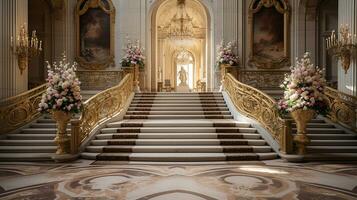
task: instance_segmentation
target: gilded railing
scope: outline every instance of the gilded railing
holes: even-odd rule
[[[225,90],[230,97],[237,110],[248,117],[252,118],[261,124],[271,135],[274,139],[279,145],[282,152],[287,153],[292,153],[293,142],[291,132],[291,121],[287,120],[281,118],[276,108],[276,101],[268,95],[253,87],[240,82],[234,78],[232,74],[227,74],[225,77],[224,86]]]
[[[114,116],[118,115],[123,109],[125,105],[133,91],[133,74],[129,72],[124,78],[118,85],[103,91],[97,94],[85,102],[83,107],[83,111],[81,117],[77,120],[71,120],[71,153],[73,154],[77,153],[80,146],[83,142],[96,127],[105,122]]]
[[[357,117],[357,97],[346,94],[329,87],[326,87],[325,92],[326,95],[329,101],[330,107],[330,113],[326,116],[334,122],[338,123],[349,129],[353,130],[353,131],[357,132],[357,126],[356,128],[357,122],[356,123]]]
[[[38,110],[38,104],[40,103],[42,95],[46,89],[46,84],[41,85],[35,88],[13,97],[8,98],[0,101],[0,133],[7,133],[17,129],[25,125],[41,115],[41,114]]]

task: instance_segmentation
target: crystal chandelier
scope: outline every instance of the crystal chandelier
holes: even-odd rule
[[[167,34],[168,38],[175,40],[182,40],[189,39],[194,37],[194,28],[196,28],[193,23],[193,18],[189,16],[186,10],[185,5],[185,0],[177,0],[177,11],[170,21],[170,23],[165,27]]]

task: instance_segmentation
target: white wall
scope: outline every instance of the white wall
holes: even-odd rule
[[[357,96],[357,60],[356,62],[357,57],[355,54],[351,64],[350,67],[346,75],[345,73],[341,66],[341,62],[339,62],[338,67],[338,90],[346,93],[352,95]],[[350,30],[353,35],[357,33],[357,2],[354,0],[340,0],[338,1],[339,5],[339,14],[338,18],[339,26],[339,28],[341,24],[349,24],[350,28]]]

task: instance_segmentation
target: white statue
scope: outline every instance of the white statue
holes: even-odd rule
[[[187,74],[188,74],[182,66],[181,69],[178,73],[179,78],[181,82],[179,85],[180,86],[187,86]]]

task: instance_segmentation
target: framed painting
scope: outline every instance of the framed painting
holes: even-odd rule
[[[79,65],[83,68],[93,70],[99,70],[104,69],[114,64],[114,39],[115,9],[111,0],[78,0],[76,8],[76,59]]]
[[[286,0],[252,0],[250,5],[248,22],[250,34],[249,35],[250,48],[249,61],[249,66],[258,68],[259,69],[274,69],[286,67],[290,65],[289,44],[290,40],[289,35],[289,25],[290,11]]]

